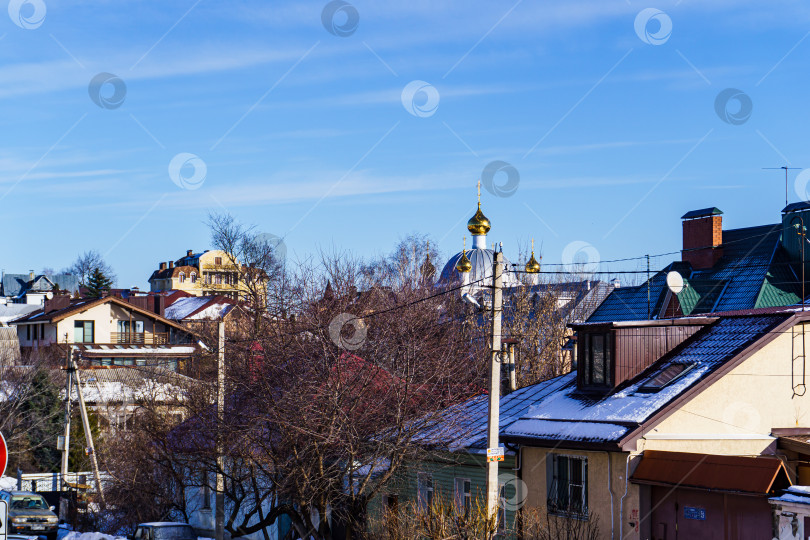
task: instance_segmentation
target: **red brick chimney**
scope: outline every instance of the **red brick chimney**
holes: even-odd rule
[[[694,269],[705,269],[712,268],[723,255],[722,242],[722,212],[717,208],[706,208],[689,212],[682,216],[683,224],[683,238],[682,261],[689,262]]]
[[[168,261],[168,268],[171,269],[174,267],[174,262],[172,261]]]
[[[193,254],[193,250],[187,250],[187,257],[191,257]]]
[[[166,268],[166,262],[161,262],[159,266],[159,270],[165,270]]]

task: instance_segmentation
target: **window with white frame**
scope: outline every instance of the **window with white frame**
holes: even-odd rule
[[[190,275],[190,279],[191,283],[196,283],[197,279],[197,275],[195,272],[191,272]]]
[[[417,473],[417,498],[418,508],[421,510],[426,510],[432,506],[433,502],[434,489],[433,484],[433,478],[431,474],[427,473]]]
[[[468,517],[470,516],[472,500],[471,487],[471,480],[468,478],[461,478],[457,477],[454,482],[455,484],[455,503],[456,511],[461,515]]]
[[[184,272],[180,272],[178,275],[178,279],[179,283],[184,283],[185,281],[185,274]]]
[[[547,468],[547,508],[550,513],[570,515],[584,517],[588,515],[587,487],[587,458],[582,456],[574,456],[551,453],[547,456],[546,464]]]

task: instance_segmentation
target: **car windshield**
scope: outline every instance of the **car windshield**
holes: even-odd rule
[[[196,537],[191,527],[187,525],[179,525],[175,526],[165,526],[155,527],[153,530],[153,540],[170,540],[195,539]]]
[[[11,498],[11,509],[45,509],[49,507],[46,502],[41,496],[16,496]]]

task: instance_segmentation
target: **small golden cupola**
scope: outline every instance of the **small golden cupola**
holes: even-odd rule
[[[525,272],[531,274],[536,274],[540,272],[541,268],[540,263],[535,259],[534,250],[534,240],[532,240],[531,256],[529,260],[525,266]]]
[[[456,270],[461,273],[469,273],[472,269],[472,265],[466,255],[466,237],[464,240],[464,247],[462,253],[462,257],[458,261],[456,265]]]
[[[491,228],[491,224],[488,218],[483,213],[481,210],[481,206],[480,179],[478,185],[478,205],[477,210],[473,217],[468,222],[467,227],[470,233],[474,236],[485,236]]]

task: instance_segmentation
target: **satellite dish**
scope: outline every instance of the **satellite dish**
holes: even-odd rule
[[[684,281],[682,277],[679,272],[675,271],[670,271],[666,277],[666,283],[669,289],[672,293],[676,295],[680,293],[684,288]]]

